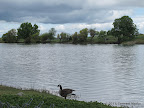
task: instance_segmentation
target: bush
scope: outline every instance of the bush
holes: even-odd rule
[[[35,33],[37,34],[33,34],[31,37],[31,42],[34,43],[39,43],[40,42],[40,38],[39,33]]]
[[[4,34],[3,33],[2,39],[4,42],[9,43],[13,43],[17,41],[16,32],[16,30],[15,29],[11,29],[11,30]]]
[[[40,38],[42,43],[46,43],[47,39],[48,39],[49,33],[45,33],[41,35]]]

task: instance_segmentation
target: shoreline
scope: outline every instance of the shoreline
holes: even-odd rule
[[[101,45],[99,44],[105,45],[114,44],[127,46],[138,45],[143,45],[144,44],[144,40],[138,41],[135,40],[133,41],[121,42],[123,43],[119,44],[116,42],[108,42],[110,43],[106,42],[108,43],[96,42],[91,42],[93,43],[89,42],[83,42],[79,43],[65,42],[46,42],[44,43],[40,42],[36,43],[32,43],[18,42],[10,43],[4,42],[0,42],[1,43],[14,44],[66,44],[79,45],[96,45],[94,44]]]
[[[115,107],[108,105],[106,105],[100,102],[94,101],[96,102],[88,102],[80,101],[72,99],[73,100],[69,99],[66,99],[66,100],[63,98],[49,93],[44,90],[40,92],[40,91],[32,89],[23,90],[19,88],[18,90],[18,88],[10,87],[2,85],[0,85],[0,101],[2,101],[4,103],[8,102],[12,105],[15,106],[17,104],[20,106],[22,106],[22,103],[26,102],[30,99],[33,98],[33,101],[30,108],[34,108],[34,106],[38,104],[40,101],[44,101],[44,103],[41,108],[43,108],[51,106],[52,104],[56,106],[56,108],[66,108],[64,107],[71,108],[123,108],[121,107]]]

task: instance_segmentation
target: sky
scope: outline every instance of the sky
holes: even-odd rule
[[[55,28],[58,34],[59,33],[64,32],[72,34],[84,28],[94,28],[99,31],[102,30],[109,30],[113,27],[113,23],[116,18],[119,18],[125,15],[131,17],[139,30],[140,33],[144,33],[144,0],[0,0],[0,37],[5,33],[12,29],[18,29],[22,23],[27,22],[31,22],[32,24],[36,24],[38,25],[41,32],[40,31],[41,34],[49,31],[50,28]]]

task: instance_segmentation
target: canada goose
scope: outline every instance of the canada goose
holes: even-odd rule
[[[71,93],[74,91],[76,90],[68,89],[62,89],[62,86],[60,85],[57,86],[60,87],[59,94],[66,99],[67,95],[76,95]]]

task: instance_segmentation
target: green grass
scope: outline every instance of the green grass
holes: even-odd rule
[[[136,44],[136,41],[128,41],[126,42],[122,42],[121,44],[125,46],[131,46]]]
[[[0,38],[0,43],[2,43],[2,38]]]
[[[138,35],[140,36],[136,36],[135,40],[136,42],[136,44],[144,44],[144,35]]]
[[[107,105],[102,104],[104,103],[94,102],[88,102],[73,100],[66,99],[66,100],[63,98],[47,93],[45,91],[41,92],[33,90],[23,90],[10,87],[4,86],[0,86],[0,101],[2,101],[4,103],[9,102],[11,105],[16,106],[18,104],[20,106],[25,103],[32,98],[33,98],[33,100],[30,106],[31,108],[35,108],[33,107],[36,106],[42,101],[44,101],[44,105],[43,103],[42,108],[48,108],[52,105],[54,104],[55,107],[53,108],[118,108],[116,107],[109,106]],[[16,94],[20,92],[23,92],[24,94],[23,96],[19,96]]]
[[[136,38],[134,40],[130,41],[122,42],[122,45],[129,45],[127,46],[131,45],[140,44],[144,44],[144,35],[140,35],[136,36]]]
[[[25,40],[24,39],[20,39],[16,42],[20,43],[24,43]]]
[[[92,43],[91,41],[91,37],[88,37],[88,40],[87,38],[88,42],[88,43],[99,44],[113,44],[117,42],[117,38],[116,38],[113,36],[109,35],[104,38],[95,36],[92,40]]]

